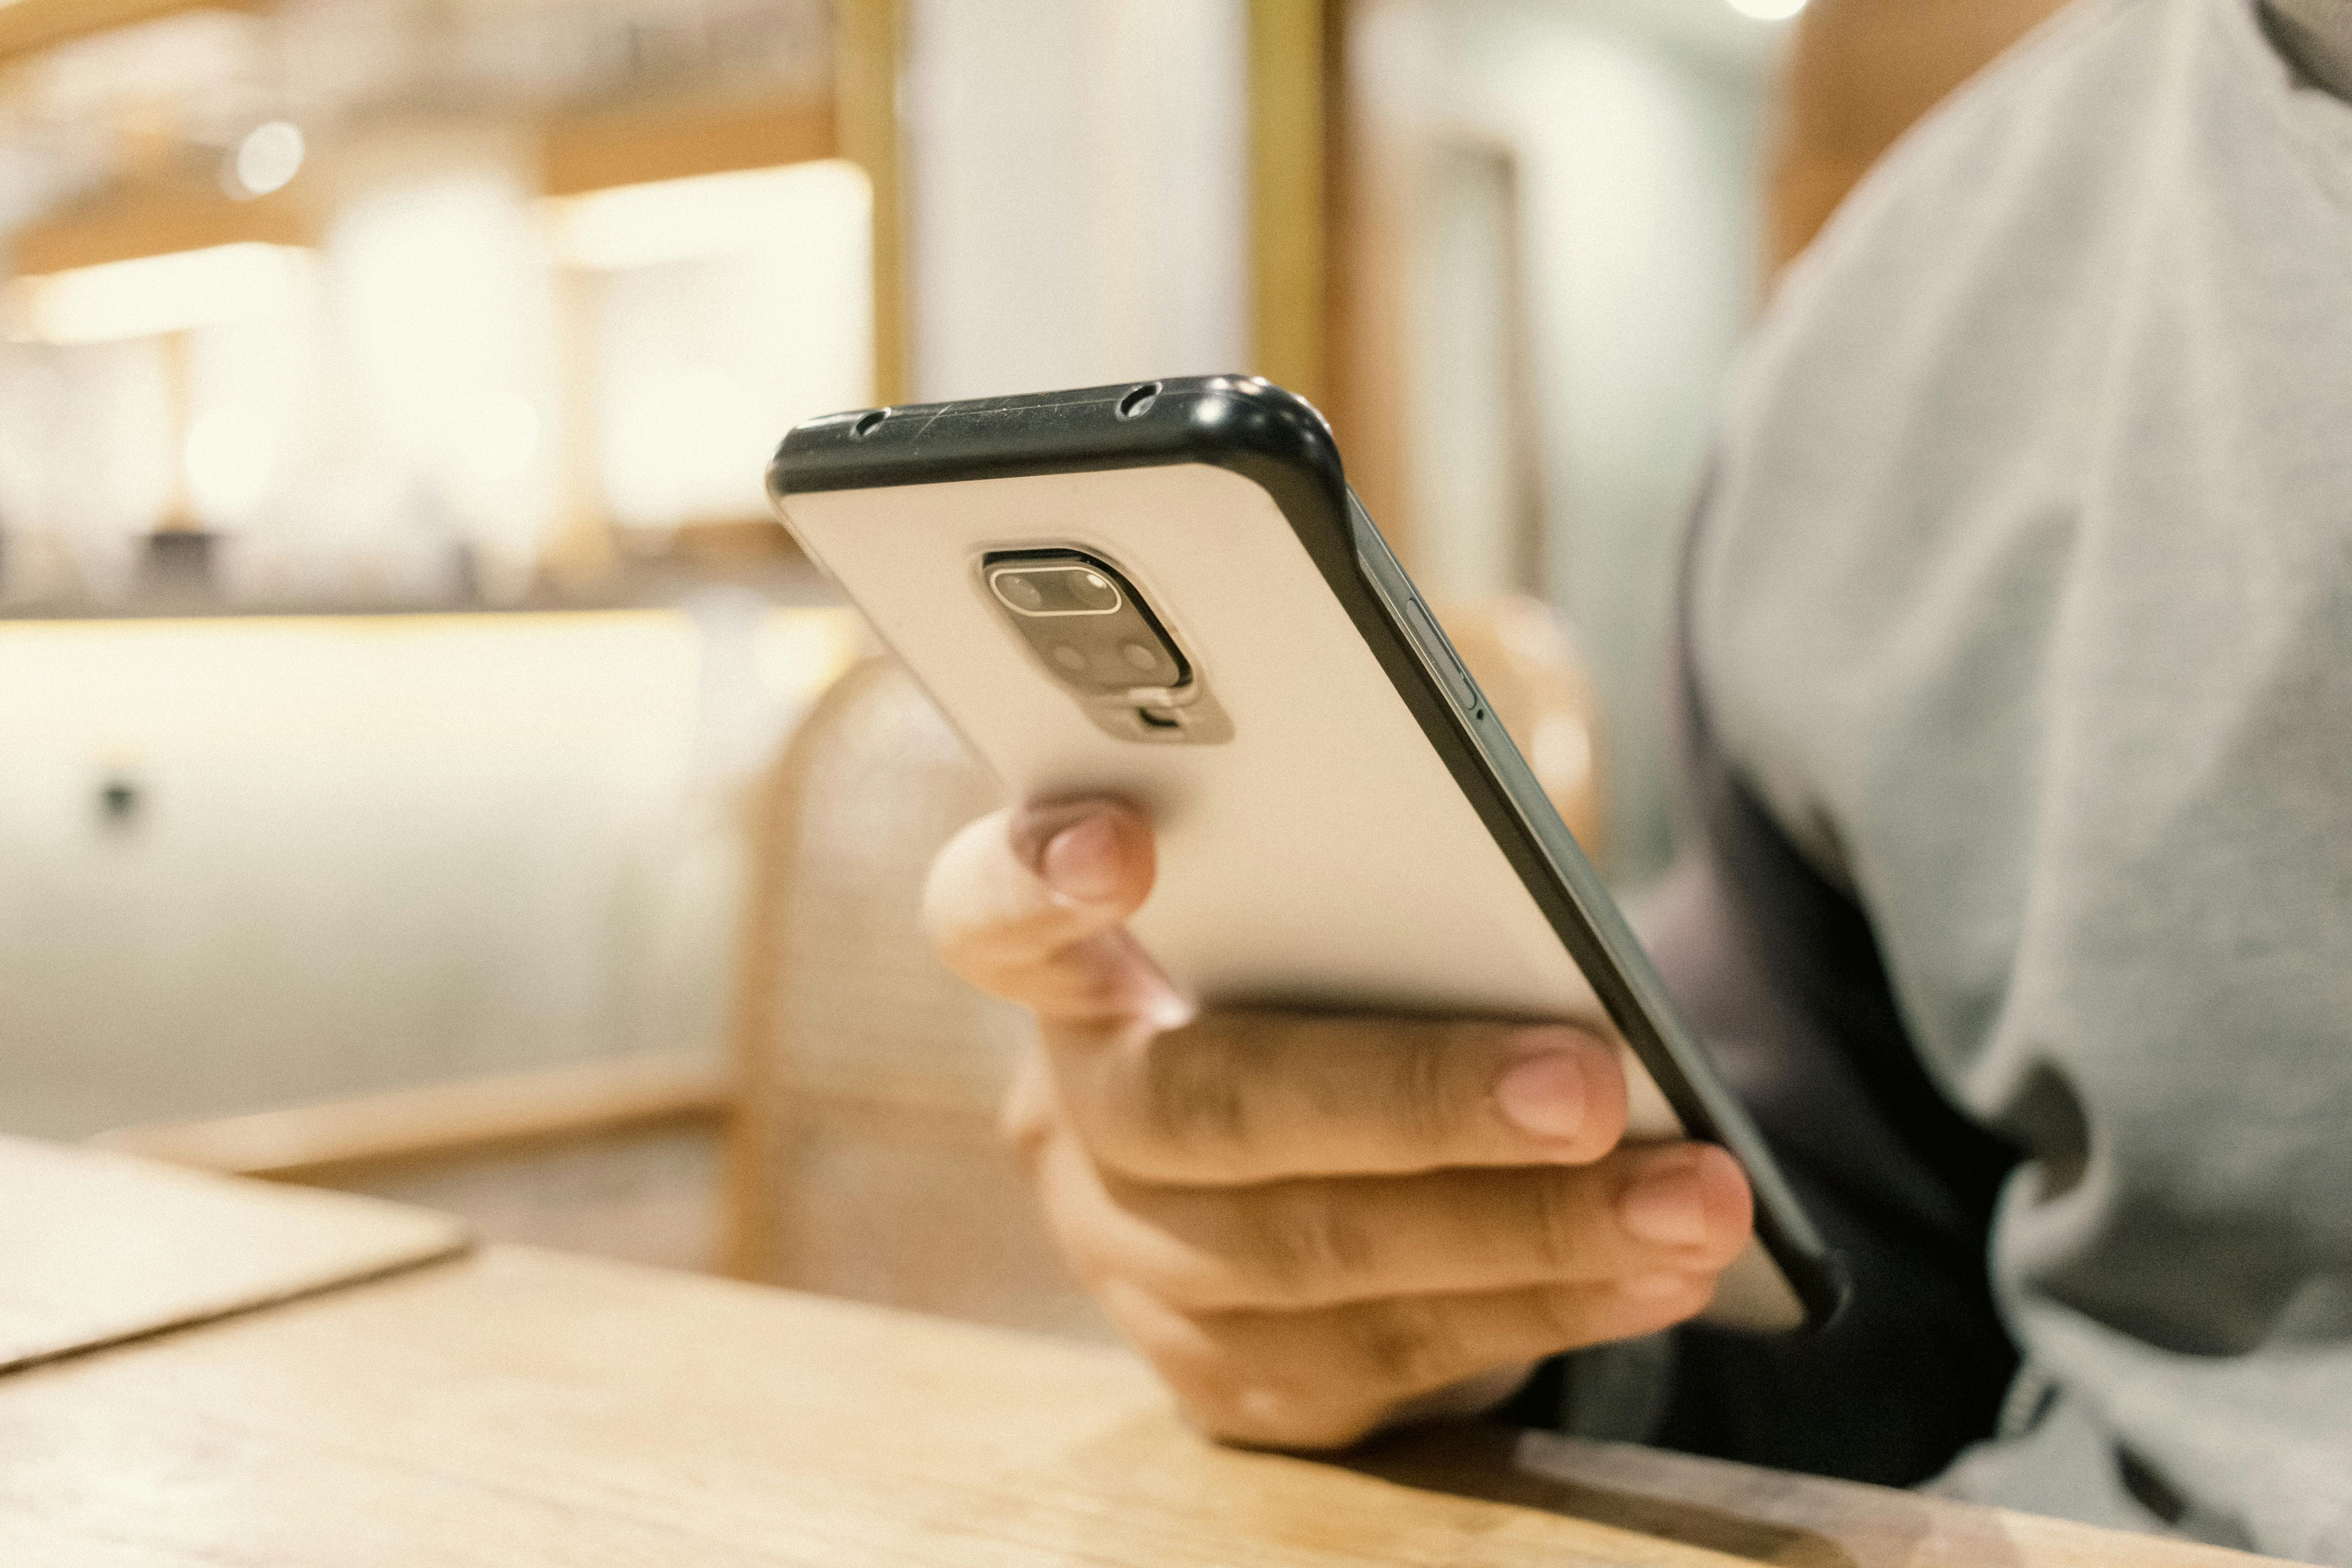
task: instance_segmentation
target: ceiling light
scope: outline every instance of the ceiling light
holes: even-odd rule
[[[784,244],[850,216],[863,227],[871,190],[862,168],[844,160],[827,159],[754,170],[709,174],[620,186],[545,201],[553,248],[559,261],[584,268],[613,269],[757,250]]]
[[[302,167],[307,146],[299,128],[286,121],[273,121],[255,128],[240,141],[230,158],[226,182],[232,195],[249,198],[268,195],[287,185]]]
[[[6,286],[5,316],[10,338],[59,343],[88,342],[155,335],[257,315],[280,308],[290,299],[313,253],[293,247],[246,242],[116,261],[14,279]]]

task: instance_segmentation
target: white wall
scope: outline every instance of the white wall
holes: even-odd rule
[[[686,613],[0,624],[0,1132],[72,1137],[131,1121],[220,1114],[420,1081],[507,1071],[635,1050],[717,1049],[722,1031],[740,868],[736,814],[740,784],[850,649],[856,628],[845,610],[772,611],[750,596],[720,591]],[[117,780],[137,792],[127,816],[110,818],[101,794]]]
[[[916,396],[926,401],[1242,369],[1246,356],[1246,128],[1244,0],[914,0],[909,12],[909,62],[901,101],[908,142]]]
[[[1515,152],[1546,510],[1547,594],[1570,616],[1602,702],[1613,875],[1635,881],[1661,868],[1667,848],[1665,654],[1680,536],[1705,459],[1719,387],[1756,300],[1756,195],[1764,74],[1779,31],[1738,17],[1718,0],[1599,0],[1546,5],[1530,0],[1392,0],[1371,9],[1357,40],[1370,90],[1408,146],[1486,139]],[[1444,531],[1454,496],[1474,518],[1493,503],[1462,463],[1491,463],[1489,444],[1450,436],[1447,411],[1431,406],[1413,422],[1428,440],[1454,439],[1453,450],[1412,449],[1421,532]],[[1438,547],[1428,552],[1438,570],[1490,571],[1493,551]],[[1423,275],[1412,285],[1429,297],[1465,287],[1459,279]],[[1441,591],[1489,591],[1490,581],[1440,584]],[[1440,374],[1418,389],[1441,395],[1449,383]]]

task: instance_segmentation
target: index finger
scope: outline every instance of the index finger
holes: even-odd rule
[[[1627,1125],[1628,1088],[1615,1044],[1571,1026],[1255,1009],[1213,1009],[1175,1031],[1097,1039],[1047,1033],[1045,1043],[1062,1105],[1095,1159],[1132,1180],[1182,1185],[1244,1185],[1304,1176],[1401,1174],[1444,1168],[1591,1162],[1616,1146]]]

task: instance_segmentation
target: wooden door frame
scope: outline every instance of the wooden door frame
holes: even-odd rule
[[[1410,570],[1418,554],[1404,473],[1400,247],[1393,243],[1402,203],[1394,163],[1358,110],[1349,72],[1349,32],[1364,0],[1248,0],[1249,196],[1252,370],[1307,397],[1326,414],[1345,451],[1350,483]]]

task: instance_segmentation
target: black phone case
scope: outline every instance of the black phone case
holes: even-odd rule
[[[1818,1331],[1839,1313],[1849,1289],[1847,1274],[1800,1205],[1751,1119],[1689,1032],[1612,897],[1563,823],[1346,481],[1336,444],[1323,417],[1301,398],[1258,378],[1210,376],[849,413],[808,421],[787,435],[767,470],[771,496],[1181,463],[1212,464],[1254,481],[1271,496],[1422,729],[1691,1136],[1723,1145],[1745,1169],[1756,1198],[1756,1233],[1805,1308],[1807,1331]]]

